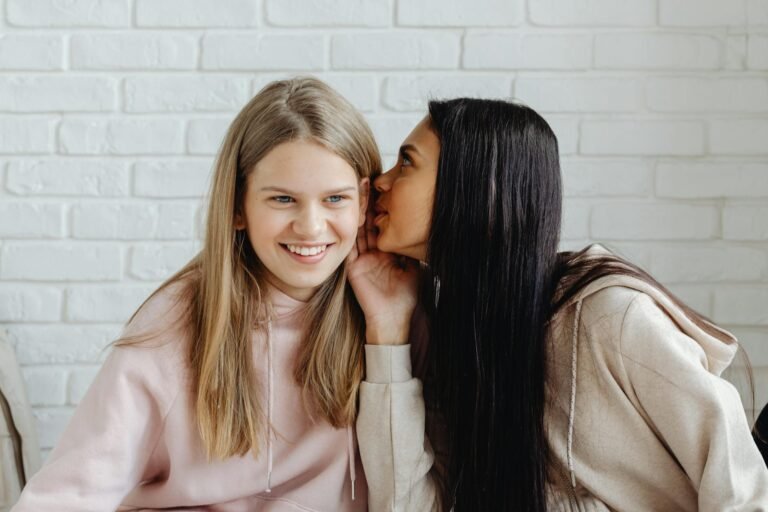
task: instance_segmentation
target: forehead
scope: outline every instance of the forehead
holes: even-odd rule
[[[282,143],[271,149],[255,166],[249,177],[251,181],[259,184],[276,186],[290,184],[295,187],[305,185],[314,186],[320,183],[334,183],[345,182],[356,183],[357,179],[356,173],[352,166],[343,158],[319,143],[309,140],[295,140]]]
[[[403,143],[405,145],[412,145],[420,150],[429,154],[439,153],[440,145],[440,141],[431,124],[431,120],[429,116],[425,116],[414,128],[406,138]]]

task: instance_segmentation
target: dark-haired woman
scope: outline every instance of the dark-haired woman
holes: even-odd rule
[[[373,231],[358,239],[359,255],[349,270],[349,278],[367,317],[367,375],[362,387],[357,429],[372,510],[540,511],[545,510],[606,510],[681,511],[768,510],[768,473],[753,441],[737,390],[720,376],[739,348],[734,337],[691,310],[642,270],[595,245],[577,253],[558,253],[562,197],[557,140],[547,123],[530,108],[501,101],[460,99],[429,104],[429,114],[404,141],[397,164],[374,182],[379,195]],[[423,261],[420,306],[425,310],[428,337],[412,332],[418,270],[413,261]]]

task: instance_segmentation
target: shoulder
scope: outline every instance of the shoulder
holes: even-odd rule
[[[563,338],[571,339],[574,331],[578,331],[579,337],[595,341],[604,342],[618,347],[618,341],[626,315],[636,300],[645,293],[629,287],[617,285],[604,287],[561,308],[553,319],[552,325],[553,333],[556,339]]]
[[[191,302],[190,289],[191,283],[187,280],[170,283],[163,285],[152,293],[136,311],[127,323],[122,334],[122,338],[140,337],[150,339],[160,335],[165,332],[182,330],[186,327],[185,323]]]
[[[141,387],[152,394],[168,397],[175,395],[188,379],[188,370],[187,357],[190,340],[190,335],[187,314],[189,303],[185,284],[176,282],[161,288],[152,294],[139,308],[126,325],[121,335],[112,348],[101,372],[108,371],[123,383]]]

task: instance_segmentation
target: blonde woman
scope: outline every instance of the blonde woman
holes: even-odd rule
[[[134,510],[301,511],[366,511],[367,495],[352,427],[356,413],[357,393],[363,370],[363,314],[347,286],[345,262],[365,217],[369,178],[380,172],[380,158],[369,127],[350,104],[319,80],[304,78],[270,83],[243,108],[230,127],[219,154],[212,183],[204,247],[196,257],[155,291],[132,317],[43,469],[29,482],[13,512]]]

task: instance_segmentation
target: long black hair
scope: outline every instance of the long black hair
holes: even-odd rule
[[[718,339],[728,336],[703,317],[688,307],[642,269],[611,254],[595,256],[588,250],[558,253],[562,202],[562,186],[556,137],[545,120],[529,107],[503,101],[460,98],[429,103],[430,122],[441,144],[421,303],[427,312],[430,334],[424,392],[428,409],[428,432],[437,452],[437,472],[443,509],[458,511],[545,511],[549,460],[544,418],[548,321],[588,284],[607,275],[621,274],[644,280],[664,292],[695,323]]]
[[[544,511],[546,502],[547,446],[544,429],[545,335],[556,281],[561,213],[561,181],[556,137],[545,120],[530,108],[506,101],[462,99],[429,102],[430,121],[441,142],[428,254],[430,278],[422,289],[430,327],[430,338],[427,401],[439,419],[447,456],[443,463],[443,507],[447,510],[453,505],[457,511]]]

